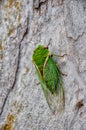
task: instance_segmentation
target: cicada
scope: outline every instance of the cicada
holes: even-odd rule
[[[32,60],[35,66],[39,80],[43,91],[46,98],[47,102],[49,106],[49,107],[53,113],[56,113],[64,109],[65,103],[65,98],[63,85],[61,71],[58,65],[54,60],[53,57],[50,52],[48,48],[49,47],[45,47],[42,45],[38,45],[38,46],[34,51],[33,55],[32,56]]]

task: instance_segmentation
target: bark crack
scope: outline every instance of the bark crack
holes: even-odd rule
[[[16,78],[18,72],[19,64],[20,51],[20,47],[21,45],[20,43],[19,48],[18,58],[17,61],[18,59],[17,64],[15,75],[15,76],[13,84],[9,90],[8,89],[8,93],[7,93],[5,98],[3,104],[0,114],[0,117],[2,115],[6,102],[10,93],[14,87],[15,86]]]
[[[0,116],[1,117],[5,107],[6,102],[10,93],[13,89],[15,85],[18,73],[20,61],[20,53],[21,43],[27,34],[28,32],[28,26],[26,26],[25,30],[21,39],[19,43],[19,47],[18,48],[19,52],[18,53],[17,64],[15,74],[14,81],[12,85],[8,91],[8,93],[7,93],[5,98],[1,109]]]
[[[66,37],[74,41],[75,42],[81,37],[85,34],[86,34],[84,31],[75,38],[71,36],[68,36],[67,31],[66,33]]]
[[[47,1],[48,0],[43,1],[39,1],[41,0],[37,1],[37,3],[35,3],[34,7],[36,8],[34,9],[38,9],[36,10],[40,9],[41,5],[45,4]]]

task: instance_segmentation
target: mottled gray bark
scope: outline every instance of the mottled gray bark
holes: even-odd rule
[[[13,0],[1,0],[0,3],[0,130],[86,130],[86,70],[86,0],[21,0],[17,1]],[[40,44],[47,46],[50,42],[49,48],[52,54],[55,53],[60,55],[67,54],[64,58],[57,58],[55,59],[61,67],[61,71],[68,75],[63,77],[63,81],[65,92],[65,108],[64,112],[55,114],[57,115],[52,114],[48,106],[40,85],[38,80],[34,66],[32,62],[32,54],[37,45]]]

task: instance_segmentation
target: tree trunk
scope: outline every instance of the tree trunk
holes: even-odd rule
[[[21,0],[17,1],[13,0],[0,0],[0,130],[86,130],[86,69],[86,0]],[[67,76],[62,76],[63,80],[63,84],[65,91],[65,111],[55,114],[53,114],[49,108],[40,85],[37,77],[35,68],[32,62],[32,55],[34,50],[39,43],[45,46],[49,45],[49,49],[52,54],[57,54],[61,55],[68,54],[62,58],[55,58],[55,60],[59,65],[61,69],[62,73],[67,74]]]

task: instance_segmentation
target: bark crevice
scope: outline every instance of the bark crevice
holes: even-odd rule
[[[12,91],[16,83],[16,79],[17,79],[18,71],[19,70],[19,64],[20,64],[20,52],[21,52],[21,43],[24,39],[26,36],[28,32],[28,26],[26,26],[25,30],[24,30],[23,36],[22,36],[21,41],[19,43],[18,49],[19,51],[18,51],[18,56],[17,56],[18,58],[17,58],[16,70],[15,70],[15,77],[14,77],[14,81],[12,85],[8,91],[5,98],[3,102],[3,104],[1,109],[1,112],[0,112],[0,118],[1,117],[4,110],[5,104],[6,104],[8,98],[11,91]],[[28,21],[27,22],[28,23]],[[28,25],[28,24],[27,25]]]

